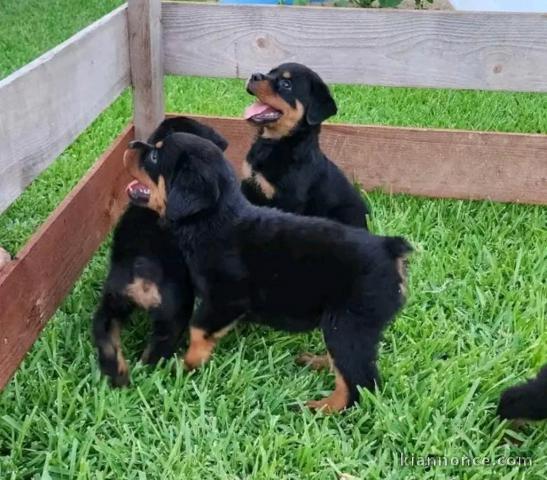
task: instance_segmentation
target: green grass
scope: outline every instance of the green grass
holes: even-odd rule
[[[0,478],[185,479],[333,479],[343,472],[363,479],[544,478],[547,471],[547,428],[543,424],[516,430],[495,418],[495,406],[500,390],[534,373],[547,358],[547,334],[545,325],[547,241],[545,209],[532,206],[422,199],[371,192],[369,197],[374,210],[373,230],[407,236],[417,248],[410,265],[410,302],[388,331],[379,356],[385,386],[376,396],[365,394],[360,406],[343,415],[326,416],[293,409],[302,401],[319,397],[332,388],[332,376],[296,367],[292,358],[302,350],[322,351],[320,334],[288,335],[256,327],[239,328],[221,343],[212,362],[198,373],[184,374],[175,360],[152,371],[135,362],[146,331],[147,323],[141,315],[123,338],[131,364],[133,385],[126,390],[111,390],[99,374],[88,330],[107,267],[108,241],[101,247],[0,397]],[[340,113],[334,121],[348,122],[547,133],[547,98],[539,95],[334,86]],[[110,108],[0,217],[0,244],[16,252],[130,119],[131,99],[127,92]],[[0,1],[0,11],[10,13],[0,17],[1,46],[0,71],[7,74],[120,2],[48,1]],[[166,86],[167,110],[239,116],[249,99],[240,80],[169,78]],[[399,467],[400,454],[408,456],[532,457],[532,467]],[[30,13],[32,21],[23,21],[21,15]]]

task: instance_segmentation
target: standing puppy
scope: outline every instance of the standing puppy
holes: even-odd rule
[[[187,133],[174,133],[165,138],[160,147],[139,142],[132,143],[124,156],[125,167],[137,181],[129,185],[128,193],[131,199],[147,206],[166,219],[182,253],[197,294],[202,300],[192,320],[190,331],[190,344],[184,360],[187,368],[196,368],[208,360],[218,340],[246,313],[256,314],[257,321],[270,326],[290,331],[322,330],[336,376],[336,387],[333,393],[322,400],[309,402],[309,407],[340,411],[358,400],[358,387],[373,389],[378,380],[376,363],[377,349],[383,330],[404,302],[404,257],[412,248],[401,237],[383,237],[372,235],[361,228],[354,228],[321,218],[297,216],[274,209],[254,206],[243,197],[235,174],[218,147],[209,141]]]
[[[366,227],[367,208],[361,196],[336,165],[330,161],[320,149],[319,136],[321,123],[338,111],[327,86],[315,72],[303,65],[295,63],[285,63],[265,74],[256,73],[251,76],[247,84],[247,91],[259,100],[245,110],[245,118],[257,127],[258,133],[243,165],[242,191],[251,202],[257,205],[277,207],[282,210],[303,215],[328,218],[349,225]]]
[[[143,192],[136,188],[132,188],[133,200],[120,219],[114,231],[110,262],[110,269],[104,286],[101,301],[93,318],[93,336],[98,352],[99,364],[102,372],[109,377],[114,386],[123,386],[129,383],[128,367],[122,351],[120,335],[122,327],[134,309],[139,308],[146,310],[152,319],[152,335],[140,359],[149,364],[155,364],[162,358],[168,358],[174,354],[183,334],[187,330],[194,305],[194,293],[189,274],[175,239],[166,227],[160,215],[146,206],[147,201],[143,203]],[[147,144],[159,149],[166,137],[175,132],[189,132],[208,139],[224,150],[227,146],[226,140],[213,129],[194,120],[184,117],[175,117],[163,121],[148,140]]]

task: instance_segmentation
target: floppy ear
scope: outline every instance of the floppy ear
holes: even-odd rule
[[[226,139],[220,135],[217,131],[210,127],[190,118],[182,116],[170,118],[163,121],[154,132],[149,139],[149,143],[154,144],[165,139],[169,135],[177,132],[190,133],[206,139],[212,142],[224,151],[226,150],[228,143]]]
[[[136,140],[129,142],[128,147],[130,149],[139,149],[147,151],[153,149],[154,149],[154,145],[152,145],[148,143],[141,141]]]
[[[311,125],[317,125],[337,113],[337,107],[335,102],[331,95],[327,85],[323,82],[319,76],[314,75],[312,79],[310,93],[311,102],[308,106],[306,117],[307,122]]]
[[[207,172],[199,172],[193,165],[187,168],[182,169],[177,175],[171,185],[167,198],[166,215],[167,219],[175,222],[187,217],[194,215],[215,206],[220,196],[220,192],[217,178],[212,175],[207,175]]]

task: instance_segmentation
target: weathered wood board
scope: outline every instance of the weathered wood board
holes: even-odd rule
[[[71,192],[30,240],[13,261],[0,271],[0,389],[6,384],[45,325],[70,290],[91,257],[120,215],[127,201],[124,188],[130,179],[123,166],[122,157],[129,141],[134,138],[133,127],[128,127],[88,173]]]
[[[282,62],[293,61],[304,63],[316,70],[328,82],[396,86],[482,89],[547,92],[547,15],[522,13],[427,11],[350,8],[220,5],[165,2],[162,11],[164,62],[166,72],[171,74],[246,78],[254,71],[265,71]]]
[[[126,6],[122,6],[91,25],[29,64],[0,81],[0,213],[21,194],[25,187],[53,161],[130,83],[128,39]]]

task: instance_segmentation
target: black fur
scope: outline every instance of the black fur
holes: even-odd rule
[[[402,280],[396,263],[412,249],[403,238],[374,236],[359,228],[348,227],[330,220],[297,216],[274,209],[254,206],[242,195],[236,176],[220,150],[210,142],[189,134],[175,133],[165,139],[157,163],[152,164],[144,154],[139,162],[150,178],[164,177],[166,181],[168,219],[189,270],[197,294],[202,300],[192,321],[192,326],[204,330],[209,338],[246,313],[257,314],[249,316],[267,325],[292,331],[304,331],[321,327],[329,351],[337,368],[348,385],[350,393],[347,404],[353,404],[358,398],[358,386],[371,389],[379,381],[376,364],[377,347],[383,330],[405,301],[400,288]]]
[[[303,105],[305,111],[301,120],[289,134],[279,139],[264,138],[260,136],[261,128],[247,156],[247,161],[253,174],[259,173],[276,189],[273,198],[266,197],[252,176],[242,181],[242,190],[247,198],[256,205],[276,207],[285,211],[310,216],[317,216],[332,219],[348,225],[366,227],[366,216],[368,209],[362,197],[337,166],[329,160],[319,147],[320,123],[337,112],[336,105],[327,86],[317,74],[303,65],[292,63],[283,64],[272,70],[266,75],[256,74],[249,80],[248,89],[253,94],[253,78],[269,82],[272,88],[284,101],[293,106],[297,100]],[[282,76],[286,72],[290,72],[291,90],[279,87],[279,81],[288,81]]]
[[[161,304],[150,308],[149,313],[152,320],[152,333],[144,360],[151,365],[174,354],[184,333],[187,329],[194,306],[194,294],[189,275],[174,238],[156,213],[140,206],[129,205],[114,231],[109,271],[103,290],[102,298],[93,320],[93,337],[98,349],[99,364],[103,373],[110,377],[114,385],[126,385],[129,380],[127,370],[120,367],[120,360],[118,356],[121,352],[119,342],[113,337],[128,318],[137,305],[127,293],[126,288],[138,278],[145,280],[160,292]],[[177,117],[165,120],[151,136],[146,143],[152,146],[174,132],[189,132],[208,138],[224,150],[227,146],[226,140],[211,128],[189,118]]]
[[[547,364],[541,370],[536,378],[529,380],[525,383],[509,388],[502,393],[498,407],[498,414],[502,419],[537,420],[542,420],[547,419]]]

